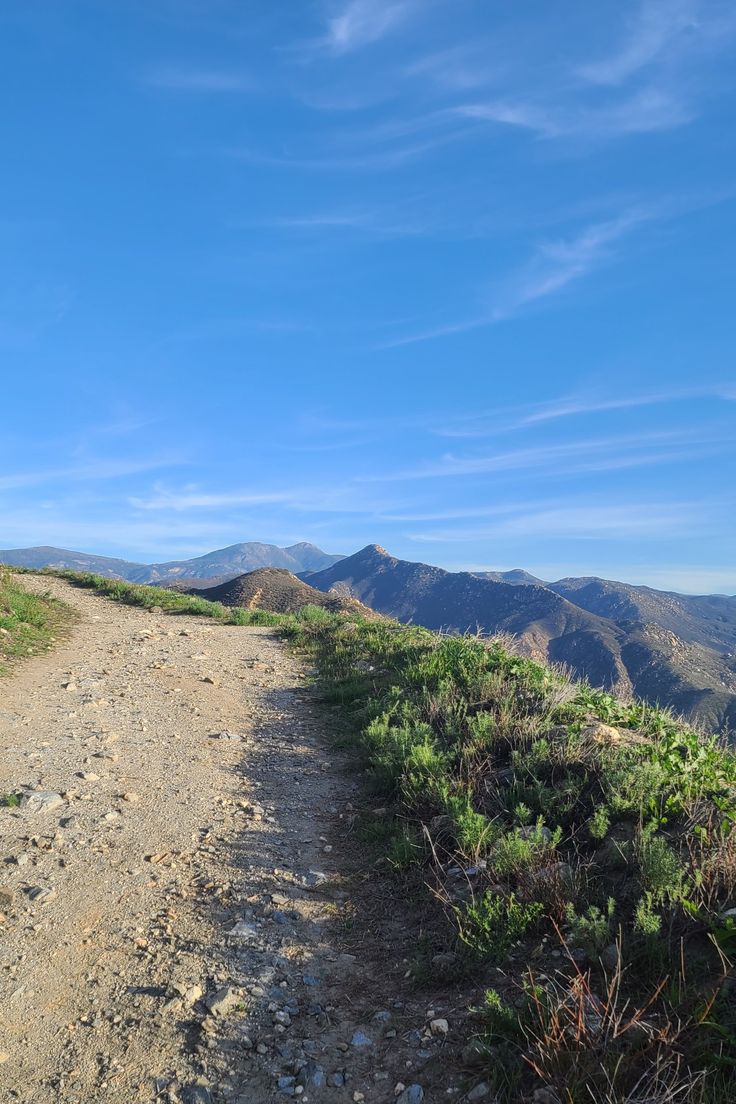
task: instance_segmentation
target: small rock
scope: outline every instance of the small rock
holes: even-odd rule
[[[255,941],[259,935],[256,925],[245,920],[240,920],[226,933],[228,937],[248,942]]]
[[[131,791],[122,794],[122,799],[129,803],[136,803],[140,800],[140,796],[136,793]]]
[[[533,1104],[560,1104],[559,1098],[553,1090],[547,1087],[535,1089],[533,1096]]]
[[[325,1085],[325,1074],[323,1069],[314,1060],[309,1060],[302,1068],[299,1072],[296,1079],[297,1083],[305,1088],[319,1089]]]
[[[302,881],[304,887],[309,889],[321,886],[328,880],[328,876],[324,873],[319,871],[308,871],[306,875],[303,876]]]
[[[241,996],[233,986],[223,986],[214,993],[207,1001],[207,1007],[214,1016],[222,1017],[227,1015],[243,1003]]]
[[[606,970],[613,971],[618,967],[620,959],[619,950],[618,946],[614,943],[609,945],[601,952],[600,959],[601,963]]]
[[[350,1045],[355,1048],[364,1048],[372,1045],[372,1040],[366,1033],[361,1030],[356,1030],[351,1038]]]
[[[208,1087],[202,1083],[197,1083],[186,1086],[183,1090],[182,1097],[183,1104],[212,1104],[212,1096]]]
[[[443,1018],[436,1018],[431,1021],[429,1027],[432,1035],[438,1037],[443,1037],[447,1035],[449,1031],[449,1024],[447,1020]]]
[[[418,1084],[413,1084],[406,1087],[396,1099],[396,1104],[421,1104],[424,1099],[424,1092],[422,1087]]]
[[[201,680],[204,683],[215,686],[219,686],[220,684],[219,680],[216,676],[208,675],[204,675]]]
[[[466,1098],[469,1104],[476,1104],[476,1102],[483,1100],[490,1094],[490,1088],[486,1082],[480,1082],[469,1091]]]
[[[52,902],[57,896],[57,891],[51,887],[43,887],[37,886],[28,890],[28,897],[34,903],[43,905]]]
[[[441,952],[436,954],[432,958],[432,969],[440,979],[451,978],[457,969],[459,960],[458,955],[453,952]]]
[[[52,811],[62,805],[64,801],[60,794],[54,792],[42,791],[38,791],[26,795],[22,802],[24,808],[33,813],[44,813]]]

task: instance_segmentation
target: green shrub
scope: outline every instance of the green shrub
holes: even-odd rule
[[[604,910],[595,905],[590,905],[585,912],[578,914],[572,904],[568,905],[566,913],[566,919],[571,929],[571,938],[574,943],[581,946],[592,955],[598,955],[610,944],[613,937],[616,902],[613,898],[609,898]]]
[[[484,959],[502,962],[513,944],[524,936],[529,928],[539,919],[543,912],[543,906],[540,902],[520,903],[512,893],[508,898],[487,891],[478,901],[466,906],[464,910],[457,910],[457,914],[461,938],[471,951]]]

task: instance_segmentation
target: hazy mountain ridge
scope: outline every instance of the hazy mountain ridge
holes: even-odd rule
[[[0,550],[0,562],[16,566],[34,568],[51,567],[80,571],[90,571],[104,576],[147,584],[175,582],[181,580],[216,579],[223,581],[262,567],[275,567],[284,568],[294,573],[324,569],[338,561],[342,557],[325,553],[314,545],[303,542],[285,548],[260,542],[246,542],[232,545],[191,559],[145,564],[48,546],[4,550]]]
[[[726,651],[730,628],[728,600],[695,599],[691,605],[687,596],[661,594],[660,606],[671,611],[679,606],[671,598],[682,599],[690,640],[682,638],[667,625],[635,615],[644,612],[631,595],[627,604],[614,593],[606,607],[619,614],[621,620],[593,611],[561,594],[554,585],[508,583],[470,573],[452,573],[424,564],[398,560],[374,544],[309,578],[310,585],[323,589],[338,588],[386,614],[404,621],[415,621],[430,628],[464,632],[480,628],[490,633],[506,632],[515,635],[524,650],[537,657],[568,665],[579,676],[623,694],[631,694],[670,706],[682,714],[718,729],[736,727],[736,664]],[[699,603],[717,619],[718,648],[701,642],[709,639],[708,622],[698,623],[695,613]],[[566,579],[563,590],[593,602],[592,593]],[[647,590],[620,584],[621,592]]]

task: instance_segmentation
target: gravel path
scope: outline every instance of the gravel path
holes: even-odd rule
[[[406,928],[401,924],[401,904],[380,910],[361,933],[345,865],[360,873],[349,838],[358,787],[323,739],[325,714],[312,699],[300,661],[267,629],[222,626],[189,616],[157,614],[121,606],[51,578],[23,577],[28,588],[51,591],[78,609],[81,618],[71,637],[46,656],[29,660],[0,684],[0,794],[23,793],[21,806],[0,808],[0,1099],[45,1104],[257,1102],[286,1099],[377,1102],[464,1099],[449,1064],[452,1012],[407,988]]]

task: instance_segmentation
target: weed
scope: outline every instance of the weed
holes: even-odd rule
[[[538,902],[525,904],[517,900],[513,894],[506,898],[487,891],[478,901],[456,910],[461,940],[478,956],[491,961],[503,960],[514,943],[523,937],[527,931],[543,914],[543,905]]]
[[[611,942],[613,935],[616,904],[614,898],[609,898],[604,909],[594,905],[589,905],[585,912],[578,914],[572,904],[568,905],[566,913],[566,919],[571,930],[571,938],[574,943],[581,946],[593,956],[599,955]]]

